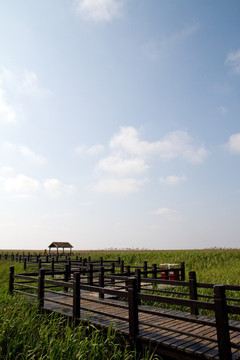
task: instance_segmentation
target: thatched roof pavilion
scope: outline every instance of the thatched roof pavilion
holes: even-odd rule
[[[53,248],[56,248],[57,250],[57,255],[58,253],[58,249],[61,248],[63,249],[63,253],[64,253],[64,249],[70,249],[70,255],[71,253],[71,249],[74,247],[68,242],[53,242],[48,246],[49,248],[49,252],[50,254],[50,250]]]

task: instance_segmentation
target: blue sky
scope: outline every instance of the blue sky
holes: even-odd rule
[[[49,1],[13,0],[0,3],[0,248],[15,249],[44,249],[53,241],[70,241],[76,249],[136,248],[161,249],[176,249],[222,247],[238,248],[240,235],[240,1],[130,0],[55,0]]]

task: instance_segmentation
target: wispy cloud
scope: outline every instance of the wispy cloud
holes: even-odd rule
[[[238,50],[230,52],[227,56],[225,62],[228,65],[232,68],[233,72],[239,75],[240,75],[240,49],[238,49]]]
[[[94,145],[89,147],[87,147],[84,145],[79,146],[75,147],[75,152],[80,155],[87,155],[94,156],[98,155],[104,151],[104,147],[102,145],[98,144]]]
[[[159,182],[160,184],[173,185],[177,185],[177,184],[186,180],[186,177],[185,176],[181,176],[171,175],[164,178],[162,177],[159,178]]]
[[[98,164],[96,168],[96,169],[104,172],[111,173],[115,174],[119,176],[138,175],[144,173],[148,168],[148,166],[143,159],[137,157],[129,158],[123,158],[119,155],[113,155],[115,156],[111,156],[101,159]]]
[[[25,94],[32,97],[43,98],[50,96],[52,93],[51,91],[43,86],[42,86],[36,73],[32,71],[26,70],[25,69],[24,73],[17,86],[19,94]]]
[[[173,215],[177,214],[176,210],[174,210],[170,208],[162,207],[163,208],[159,208],[149,213],[152,215],[163,216],[169,215]]]
[[[120,17],[122,12],[123,0],[75,0],[75,4],[76,10],[79,15],[87,20],[89,20],[97,22],[110,22],[114,19],[112,18]]]
[[[7,141],[6,140],[3,144],[4,148],[18,153],[25,158],[26,158],[36,165],[41,165],[45,164],[47,160],[46,159],[44,156],[37,154],[28,147],[24,145],[17,145]]]
[[[220,114],[224,115],[228,113],[229,111],[229,110],[226,106],[222,105],[218,107],[218,112],[219,110]]]
[[[8,124],[12,124],[16,123],[16,113],[13,108],[12,105],[9,104],[6,99],[6,94],[4,90],[0,88],[0,122],[6,123]]]
[[[117,194],[124,195],[136,192],[138,192],[143,183],[147,181],[147,179],[125,178],[106,178],[108,179],[103,179],[98,182],[98,183],[94,185],[94,189],[96,192],[103,193],[113,193]]]
[[[50,178],[52,179],[46,179],[43,184],[44,189],[49,193],[49,195],[56,198],[56,197],[60,197],[64,195],[71,195],[76,192],[76,187],[73,185],[67,185],[63,183],[58,179],[54,178]]]
[[[230,136],[228,142],[224,145],[223,145],[226,149],[232,153],[235,153],[240,154],[240,133],[237,133]]]
[[[200,27],[198,23],[195,23],[191,25],[186,27],[182,29],[169,35],[164,35],[159,39],[150,39],[144,44],[143,48],[146,55],[154,60],[169,55],[169,53],[176,50],[177,46],[178,46],[186,39],[191,36],[196,32],[198,31]]]

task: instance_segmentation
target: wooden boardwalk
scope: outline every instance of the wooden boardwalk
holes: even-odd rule
[[[54,271],[43,269],[33,273],[14,274],[14,267],[10,267],[9,289],[10,293],[17,292],[38,302],[41,309],[60,313],[71,318],[75,321],[81,321],[105,328],[112,327],[126,336],[131,342],[136,344],[140,350],[146,346],[150,346],[156,353],[165,357],[178,360],[206,359],[211,360],[235,360],[240,359],[240,321],[230,320],[230,314],[239,318],[240,312],[239,286],[231,285],[218,285],[203,283],[197,283],[195,272],[189,272],[189,281],[177,280],[165,280],[156,278],[155,267],[151,272],[152,278],[137,268],[135,272],[135,276],[122,274],[106,274],[103,266],[93,271],[93,267],[69,271],[67,265],[65,271]],[[198,295],[199,289],[208,291],[204,294]],[[199,315],[203,311],[212,316]],[[184,311],[169,310],[174,309],[187,309]]]
[[[216,319],[205,316],[194,316],[188,313],[158,308],[154,309],[155,315],[152,314],[153,308],[152,306],[139,305],[139,332],[138,339],[140,343],[151,344],[152,348],[159,354],[170,356],[176,359],[219,359],[216,328],[202,324],[201,322],[205,320],[214,322]],[[126,302],[113,299],[114,298],[98,299],[95,293],[81,291],[81,308],[80,319],[102,327],[108,327],[111,325],[117,330],[127,336],[129,335],[128,312],[128,307]],[[45,294],[44,308],[53,311],[58,312],[70,317],[72,316],[72,298],[70,293],[66,294],[62,292],[58,294],[53,294],[46,291]],[[240,333],[231,331],[231,342],[240,345]],[[240,352],[234,349],[231,359],[240,359]],[[192,323],[185,321],[192,317],[200,323]],[[181,320],[175,320],[176,313],[183,318]],[[240,331],[240,322],[232,321],[235,326],[239,326]],[[152,313],[148,314],[148,310]]]

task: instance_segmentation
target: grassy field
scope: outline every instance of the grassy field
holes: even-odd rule
[[[60,316],[55,314],[40,314],[36,306],[30,305],[22,299],[16,296],[10,296],[7,291],[9,266],[12,265],[10,261],[0,260],[0,359],[13,360],[23,360],[28,359],[35,360],[52,359],[56,360],[87,359],[139,359],[137,353],[130,349],[123,338],[110,329],[106,334],[90,325],[74,327]],[[107,251],[77,251],[75,255],[97,259],[101,256],[105,259],[116,259],[120,256],[127,264],[142,265],[143,261],[147,260],[148,264],[175,263],[185,262],[186,272],[186,279],[189,270],[195,270],[197,274],[197,280],[203,282],[240,285],[240,249],[209,249],[207,250],[152,251],[138,250],[119,251],[115,250]],[[16,273],[23,272],[23,264],[14,263]],[[153,359],[155,355],[145,352],[140,359]]]

